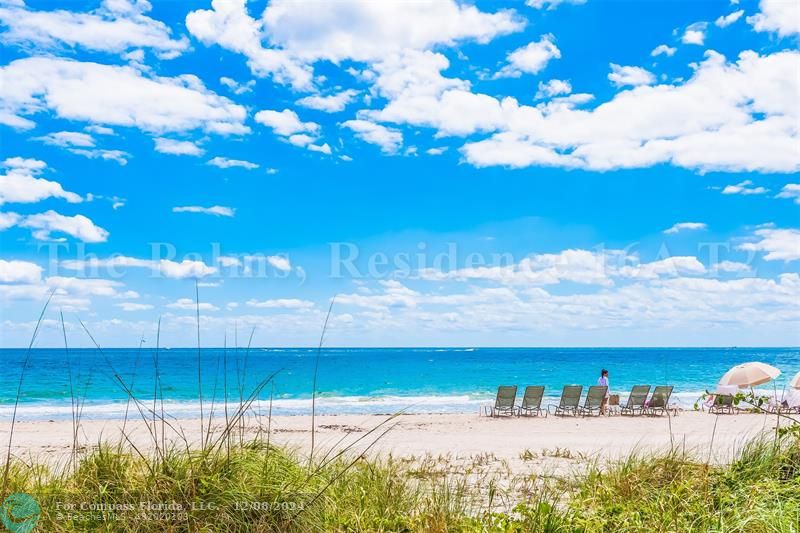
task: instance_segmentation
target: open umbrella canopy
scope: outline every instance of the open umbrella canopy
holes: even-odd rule
[[[795,389],[800,389],[800,372],[798,372],[792,379],[789,383],[789,386]]]
[[[725,373],[718,383],[721,385],[734,385],[743,388],[750,387],[766,383],[777,377],[781,374],[780,370],[770,365],[759,362],[749,362],[735,366]]]

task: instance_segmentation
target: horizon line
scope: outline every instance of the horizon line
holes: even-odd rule
[[[361,350],[380,349],[400,350],[405,349],[506,349],[510,350],[529,349],[533,350],[544,349],[568,349],[572,350],[583,349],[712,349],[800,349],[800,346],[768,345],[695,345],[651,346],[644,345],[634,346],[615,346],[611,345],[603,346],[560,346],[556,345],[540,346],[485,346],[481,345],[445,346],[435,345],[417,346],[413,345],[405,346],[357,346],[331,345],[322,347],[321,349],[357,349]],[[201,346],[201,350],[210,349],[228,350],[245,349],[295,349],[316,350],[321,348],[315,345],[301,346],[288,346],[241,346],[237,347],[229,346]],[[139,349],[139,346],[107,346],[98,348],[94,346],[72,346],[68,349],[102,349]],[[198,346],[159,346],[159,349],[186,349],[197,350]],[[0,346],[0,350],[28,350],[29,346]],[[62,350],[66,347],[32,347],[31,350]]]

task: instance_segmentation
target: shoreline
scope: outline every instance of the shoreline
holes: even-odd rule
[[[349,415],[355,416],[380,415],[388,416],[394,413],[405,413],[422,415],[433,414],[474,414],[479,412],[483,406],[494,402],[495,391],[488,393],[479,392],[465,393],[410,395],[386,395],[316,396],[316,413],[328,416]],[[69,397],[50,401],[23,401],[18,405],[17,421],[43,421],[58,420],[67,421],[71,419],[72,405]],[[83,414],[85,419],[111,420],[124,418],[127,402],[123,400],[95,400],[89,399],[84,402]],[[273,416],[310,416],[312,402],[310,397],[278,398],[271,401]],[[188,400],[164,399],[164,410],[175,418],[188,419],[199,417],[199,403],[196,399]],[[685,410],[691,410],[704,391],[677,391],[670,396],[670,403]],[[0,404],[0,424],[11,421],[14,404]],[[252,410],[267,413],[270,408],[270,400],[262,399],[252,403]],[[554,394],[547,394],[543,397],[542,406],[557,405],[560,398],[560,391]],[[239,406],[239,402],[228,399],[229,410],[236,410]],[[614,390],[611,394],[619,394],[624,401],[630,390],[618,392]],[[225,407],[219,399],[214,404],[219,411]],[[206,410],[212,403],[210,398],[203,403]],[[773,394],[772,390],[757,390],[766,395]],[[143,400],[139,399],[145,404],[152,402],[152,398]],[[518,401],[522,398],[519,392]]]

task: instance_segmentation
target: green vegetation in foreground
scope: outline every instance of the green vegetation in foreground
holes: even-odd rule
[[[172,451],[150,460],[116,446],[103,446],[83,459],[75,471],[57,476],[42,466],[13,462],[7,492],[26,492],[36,497],[43,511],[36,531],[371,531],[611,531],[699,531],[800,532],[800,440],[793,434],[756,440],[746,446],[736,461],[727,466],[709,466],[677,452],[658,456],[636,456],[605,468],[591,467],[587,473],[568,479],[528,477],[501,490],[502,480],[490,480],[477,495],[466,471],[417,467],[406,461],[321,456],[314,467],[289,452],[260,442],[212,453]],[[189,512],[164,510],[164,520],[146,520],[138,507],[141,502],[178,504]],[[103,520],[103,512],[80,511],[81,503],[104,504],[108,510],[134,504],[134,511],[112,510],[113,520]],[[66,516],[73,505],[78,512],[71,520]],[[514,500],[501,509],[500,501]]]

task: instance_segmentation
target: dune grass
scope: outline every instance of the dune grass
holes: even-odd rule
[[[33,494],[42,508],[39,531],[370,531],[562,531],[615,532],[619,531],[788,532],[800,531],[800,441],[792,435],[762,438],[750,442],[730,465],[712,466],[677,451],[654,456],[632,456],[623,462],[592,466],[583,474],[560,479],[526,478],[512,490],[497,488],[511,484],[493,480],[478,493],[466,477],[444,467],[428,475],[406,461],[390,458],[376,459],[344,454],[309,465],[308,459],[261,441],[208,451],[177,448],[147,459],[119,445],[101,445],[80,460],[76,469],[66,468],[60,472],[17,460],[10,463],[9,491]],[[503,499],[516,498],[510,505],[494,505],[504,489]],[[167,508],[147,507],[147,501]]]
[[[633,456],[607,470],[592,470],[578,485],[568,504],[567,523],[579,529],[606,531],[710,531],[783,532],[800,531],[800,445],[795,435],[780,438],[763,436],[748,443],[734,462],[725,466],[710,466],[675,452],[655,457]]]

